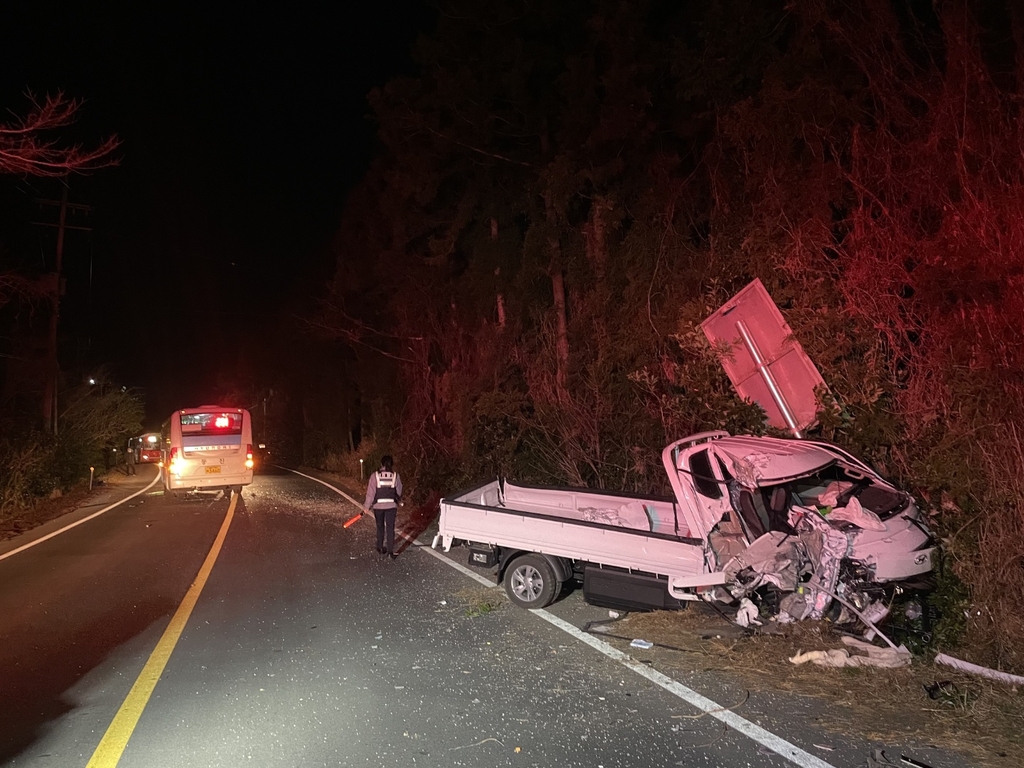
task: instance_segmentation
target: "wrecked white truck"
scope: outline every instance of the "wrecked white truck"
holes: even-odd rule
[[[881,620],[893,591],[924,586],[935,556],[934,543],[911,496],[890,484],[865,463],[829,443],[708,432],[676,441],[663,450],[663,462],[675,497],[654,498],[585,489],[520,486],[498,480],[440,500],[439,531],[432,544],[449,551],[455,542],[469,547],[469,564],[491,569],[513,602],[525,608],[540,608],[552,603],[566,581],[582,582],[585,600],[598,606],[641,610],[675,608],[695,599],[733,604],[757,593],[764,614],[784,622],[825,616]]]

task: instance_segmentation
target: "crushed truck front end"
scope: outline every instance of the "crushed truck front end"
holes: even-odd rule
[[[823,617],[836,599],[843,607],[881,617],[894,593],[927,587],[936,556],[935,543],[911,495],[897,488],[868,465],[839,448],[822,442],[713,433],[677,442],[665,452],[666,466],[698,529],[706,533],[714,569],[726,577],[715,598],[726,603],[762,594],[768,585],[781,604],[772,606],[783,621]]]

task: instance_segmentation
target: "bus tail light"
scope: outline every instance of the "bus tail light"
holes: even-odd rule
[[[169,468],[175,475],[180,477],[182,469],[182,463],[179,454],[179,450],[177,446],[170,448],[169,459]]]
[[[253,469],[254,465],[254,457],[252,445],[248,443],[247,447],[245,465],[246,469]]]

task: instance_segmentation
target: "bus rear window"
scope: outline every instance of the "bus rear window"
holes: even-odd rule
[[[192,413],[180,415],[181,430],[183,435],[226,435],[241,434],[242,430],[243,417],[241,413],[223,412],[211,412],[209,413]]]

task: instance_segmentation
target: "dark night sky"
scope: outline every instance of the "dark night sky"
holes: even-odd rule
[[[91,337],[90,363],[106,363],[130,385],[146,387],[153,415],[187,404],[201,396],[217,373],[217,360],[232,360],[232,351],[269,327],[296,286],[329,275],[332,262],[327,249],[348,190],[367,167],[373,147],[373,125],[366,120],[368,90],[412,69],[409,53],[418,31],[429,30],[433,17],[423,2],[326,3],[306,9],[297,4],[217,6],[183,11],[179,3],[158,8],[142,3],[139,11],[96,11],[91,3],[20,3],[5,10],[0,36],[0,108],[24,114],[26,89],[41,95],[58,89],[87,100],[74,137],[87,145],[115,132],[123,141],[120,166],[71,181],[71,200],[95,207],[87,222],[93,234],[70,234],[66,249],[68,288],[65,318]],[[60,195],[53,181],[0,177],[7,201]],[[153,308],[149,324],[134,324],[132,303]],[[94,269],[91,320],[87,312],[89,259]],[[44,252],[45,235],[36,234],[37,248]]]

